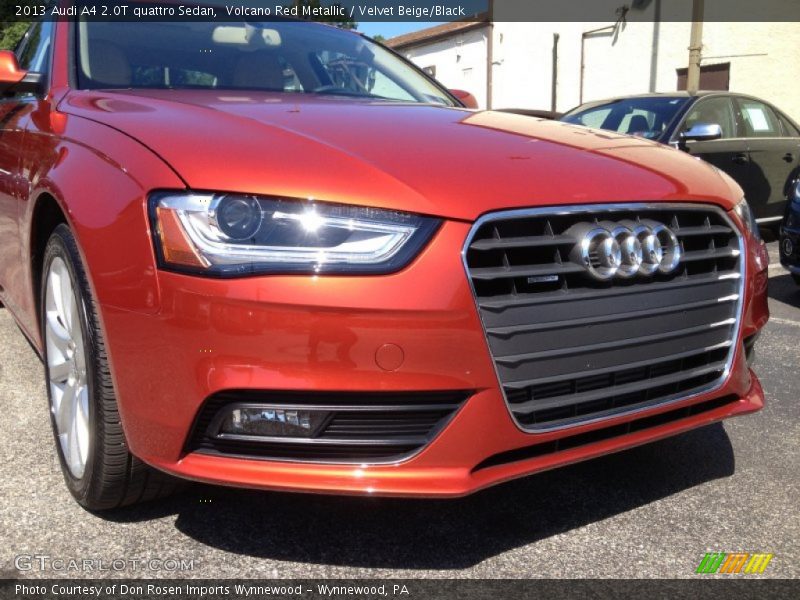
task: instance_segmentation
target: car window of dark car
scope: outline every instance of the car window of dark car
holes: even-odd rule
[[[683,131],[685,131],[697,124],[718,124],[722,130],[722,138],[735,138],[737,134],[735,114],[731,98],[722,96],[701,99],[691,108],[684,122]]]
[[[562,121],[653,139],[659,138],[668,127],[688,99],[684,98],[654,96],[628,98],[599,103],[586,104],[571,111],[562,117]]]
[[[784,137],[800,137],[800,132],[797,128],[786,116],[782,114],[777,114],[782,127]]]
[[[744,123],[745,133],[746,137],[777,137],[781,136],[781,131],[778,119],[772,110],[765,104],[756,100],[744,98],[737,98]]]

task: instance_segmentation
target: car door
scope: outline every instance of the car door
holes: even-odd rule
[[[798,161],[800,157],[800,138],[788,134],[775,111],[767,103],[748,97],[735,97],[747,139],[751,185],[747,197],[759,222],[779,221],[784,214],[789,191],[796,176]]]
[[[728,95],[715,95],[700,98],[689,108],[675,132],[672,142],[688,153],[714,165],[732,177],[746,192],[749,185],[749,160],[747,152],[747,141],[742,135],[737,113],[732,97]],[[718,124],[722,132],[721,139],[698,141],[694,140],[681,142],[679,135],[700,123],[707,124]]]
[[[34,94],[8,94],[0,99],[0,299],[19,315],[24,306],[27,293],[26,272],[23,267],[22,256],[22,240],[19,224],[22,203],[29,193],[29,182],[23,171],[23,154],[25,146],[25,130],[39,99]],[[41,21],[33,24],[15,50],[21,69],[47,74],[50,66],[50,52],[53,23]]]

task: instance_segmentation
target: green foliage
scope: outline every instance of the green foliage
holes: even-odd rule
[[[386,37],[380,34],[375,34],[377,35],[372,36],[372,39],[380,43],[385,43],[386,41]]]
[[[8,50],[13,49],[29,27],[30,23],[26,22],[0,22],[0,50]]]

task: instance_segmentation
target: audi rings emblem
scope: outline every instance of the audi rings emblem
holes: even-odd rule
[[[578,223],[565,232],[578,240],[570,255],[571,260],[584,266],[591,277],[600,281],[606,281],[613,278],[628,279],[637,275],[672,274],[678,269],[682,254],[682,248],[675,234],[664,224],[651,220],[625,220],[620,222]]]

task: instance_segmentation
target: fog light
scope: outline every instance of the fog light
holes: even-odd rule
[[[326,421],[328,412],[290,408],[258,407],[240,407],[229,411],[222,421],[219,430],[220,434],[286,437],[312,437]]]

